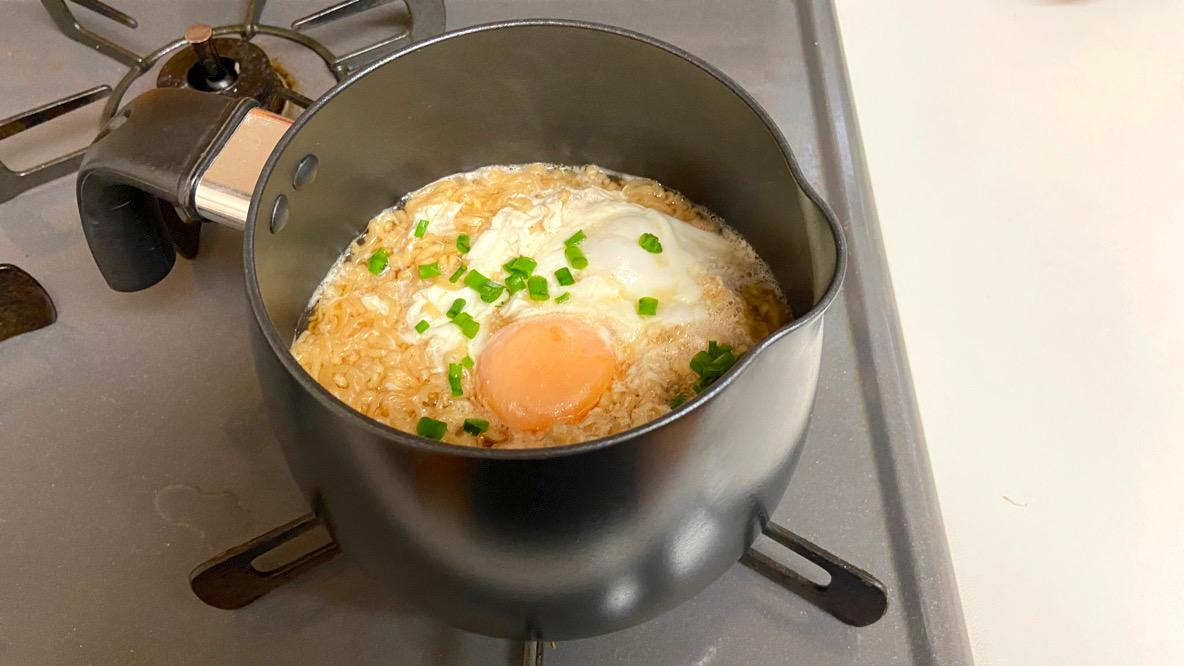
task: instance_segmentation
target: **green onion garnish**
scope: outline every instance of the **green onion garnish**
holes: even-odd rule
[[[530,277],[538,263],[530,257],[520,256],[503,265],[503,268],[509,273],[515,273]]]
[[[568,268],[564,267],[557,270],[554,274],[558,283],[562,286],[569,286],[575,283],[575,280]]]
[[[566,302],[571,299],[572,296],[570,292],[565,292],[554,299],[556,303],[562,303]]]
[[[427,417],[421,417],[417,423],[416,428],[416,432],[419,436],[435,440],[441,440],[447,430],[447,424],[443,422]]]
[[[547,281],[545,277],[536,275],[529,278],[527,284],[529,294],[531,300],[540,301],[544,301],[549,299],[549,291]]]
[[[452,319],[452,322],[460,328],[463,335],[472,340],[477,334],[480,328],[480,324],[476,321],[466,312],[461,312]]]
[[[463,394],[461,383],[463,369],[461,364],[457,363],[450,363],[448,366],[448,379],[452,396],[462,396]]]
[[[466,300],[462,298],[457,298],[452,303],[446,314],[449,319],[455,319],[461,312],[466,304]]]
[[[586,268],[588,264],[588,260],[578,246],[570,245],[565,248],[564,254],[572,267],[581,270]]]
[[[456,283],[466,271],[467,267],[463,265],[460,265],[453,274],[449,278],[450,283]]]
[[[387,266],[388,260],[388,253],[384,248],[380,248],[371,255],[368,261],[368,268],[371,273],[375,275],[379,274]]]
[[[467,254],[471,248],[471,240],[469,235],[465,234],[460,234],[456,240],[456,248],[460,254]]]
[[[563,242],[566,247],[577,246],[586,239],[586,235],[582,230],[579,230]]]
[[[437,261],[430,264],[419,265],[418,270],[419,276],[424,279],[429,279],[441,275],[441,270]]]
[[[700,392],[724,374],[735,364],[739,357],[733,351],[730,345],[720,345],[715,341],[709,341],[708,348],[695,354],[690,361],[690,368],[700,376],[699,380],[693,387],[695,393]]]
[[[465,432],[475,436],[479,436],[489,428],[489,421],[481,419],[469,418],[464,420],[463,425],[463,429]]]
[[[686,402],[688,398],[685,394],[679,393],[669,400],[668,404],[671,409],[675,409],[680,406]]]
[[[490,279],[474,269],[464,276],[464,284],[472,289],[477,290],[482,286],[490,281]]]
[[[466,355],[466,356],[462,358],[461,363],[465,368],[472,369],[474,366],[474,361],[470,356]]]
[[[644,297],[640,299],[639,298],[637,311],[639,315],[646,316],[652,316],[656,315],[658,307],[658,301],[656,298],[648,297]]]
[[[526,284],[526,279],[522,274],[516,273],[512,273],[505,279],[505,285],[511,295],[525,288]]]
[[[492,303],[500,297],[504,290],[503,286],[494,282],[490,281],[484,284],[477,290],[480,296],[481,300],[487,303]]]
[[[648,253],[658,254],[662,253],[663,249],[659,238],[655,235],[648,233],[640,235],[639,242],[639,246],[646,250]]]
[[[414,236],[418,238],[423,238],[426,232],[429,222],[427,219],[422,219],[418,221],[418,222],[414,232]]]
[[[420,320],[414,327],[417,332],[421,334],[425,332],[430,326],[429,322],[425,320]]]

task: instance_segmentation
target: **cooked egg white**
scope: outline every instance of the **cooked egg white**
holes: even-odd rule
[[[535,199],[527,211],[508,207],[496,213],[489,228],[472,240],[471,250],[464,258],[464,264],[501,284],[507,275],[503,265],[522,255],[538,261],[534,273],[547,278],[551,297],[546,301],[531,300],[526,290],[503,295],[493,303],[483,303],[475,291],[450,289],[429,284],[415,293],[405,315],[408,332],[422,319],[432,326],[420,337],[412,331],[406,340],[426,344],[429,354],[438,359],[463,351],[477,358],[490,333],[484,327],[471,342],[449,321],[446,313],[456,298],[465,298],[465,311],[478,321],[486,321],[496,308],[509,320],[548,314],[576,314],[607,329],[617,345],[632,345],[649,328],[697,322],[708,317],[701,279],[732,259],[737,247],[721,235],[702,230],[654,210],[626,201],[620,193],[591,188],[556,192]],[[581,230],[587,238],[579,245],[589,263],[583,271],[571,268],[564,253],[565,240]],[[433,232],[451,229],[456,207],[440,206],[420,213],[431,218]],[[659,304],[656,316],[639,316],[636,306],[642,297],[656,298]],[[639,245],[639,238],[646,232],[660,238],[662,253],[651,253]],[[576,280],[571,286],[560,286],[554,272],[566,266]],[[567,292],[571,297],[560,304],[555,299]]]

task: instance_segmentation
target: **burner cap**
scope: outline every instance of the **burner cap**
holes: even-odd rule
[[[285,103],[285,84],[262,49],[244,40],[235,38],[213,38],[209,25],[197,24],[186,29],[185,38],[191,47],[180,50],[163,65],[157,79],[157,87],[188,88],[231,96],[253,98],[268,110],[279,113]]]

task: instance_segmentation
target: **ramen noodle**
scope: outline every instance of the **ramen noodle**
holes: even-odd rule
[[[741,354],[789,320],[788,306],[768,268],[744,240],[712,214],[652,180],[614,174],[594,166],[572,167],[535,164],[488,167],[434,181],[376,216],[333,266],[311,300],[306,322],[291,348],[301,366],[332,394],[358,412],[394,428],[459,445],[516,448],[562,445],[599,438],[644,424],[676,408],[725,372]]]

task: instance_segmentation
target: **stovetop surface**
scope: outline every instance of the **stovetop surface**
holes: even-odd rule
[[[308,511],[266,422],[248,348],[239,234],[207,224],[198,260],[182,260],[162,283],[141,293],[123,294],[107,289],[87,251],[73,200],[73,178],[64,178],[0,205],[0,260],[24,267],[46,287],[60,310],[58,323],[0,344],[0,663],[514,663],[521,645],[470,634],[436,623],[376,587],[343,556],[238,612],[219,611],[201,604],[188,589],[188,573],[200,562]],[[849,230],[852,262],[844,294],[827,315],[823,371],[815,415],[801,465],[773,519],[875,574],[889,587],[889,613],[869,628],[847,627],[740,564],[691,601],[651,622],[609,636],[561,643],[547,651],[546,663],[738,664],[813,663],[968,663],[969,651],[913,398],[830,5],[824,0],[800,3],[750,0],[741,6],[709,1],[447,0],[449,29],[504,18],[548,16],[602,21],[650,33],[706,59],[742,83],[781,125],[806,173]],[[121,77],[125,68],[63,37],[34,0],[0,0],[0,117]],[[190,22],[237,23],[244,2],[167,3],[124,0],[117,6],[141,20],[138,31],[102,27],[143,53],[175,38]],[[0,160],[19,167],[84,144],[92,134],[98,107],[81,111],[0,144]],[[330,80],[324,70],[280,56],[307,95],[319,93]],[[267,9],[263,21],[283,24],[327,3],[300,1]]]

